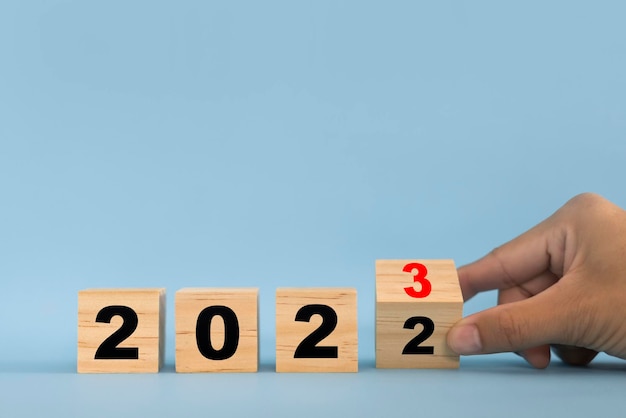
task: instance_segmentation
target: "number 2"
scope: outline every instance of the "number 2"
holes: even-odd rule
[[[415,283],[420,283],[421,287],[421,291],[416,291],[414,287],[405,287],[404,289],[407,295],[416,298],[424,298],[428,296],[431,292],[432,286],[430,282],[426,277],[428,271],[425,265],[418,263],[410,263],[404,266],[403,271],[410,273],[416,268],[417,272],[413,277]]]
[[[135,360],[139,358],[138,347],[119,347],[117,346],[130,336],[136,330],[138,323],[138,317],[136,312],[128,306],[113,305],[102,308],[98,313],[96,317],[96,322],[103,323],[109,323],[114,316],[121,316],[123,321],[121,327],[103,341],[96,351],[94,358],[98,360],[111,360],[115,359],[130,360]]]
[[[435,328],[434,323],[430,318],[422,316],[415,316],[407,319],[404,324],[404,329],[414,329],[417,324],[421,324],[423,326],[423,330],[415,337],[407,343],[402,352],[402,354],[434,354],[434,346],[419,346],[433,334]]]
[[[322,324],[299,344],[295,351],[294,358],[338,358],[338,346],[318,346],[316,345],[329,335],[335,328],[338,322],[336,311],[329,306],[318,304],[306,305],[299,309],[295,318],[296,321],[309,322],[312,316],[318,313],[322,318]]]

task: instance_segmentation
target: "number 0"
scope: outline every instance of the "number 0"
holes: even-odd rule
[[[233,356],[238,348],[240,330],[237,316],[233,310],[225,306],[211,306],[206,308],[199,314],[196,325],[196,338],[197,346],[202,355],[208,359],[213,360],[224,360]],[[219,316],[223,319],[225,331],[224,334],[224,343],[221,349],[217,350],[213,346],[211,340],[211,322],[215,316]]]

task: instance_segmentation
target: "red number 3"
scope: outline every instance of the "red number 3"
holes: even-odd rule
[[[420,263],[410,263],[404,266],[403,271],[410,273],[415,269],[416,269],[418,273],[413,276],[414,282],[420,283],[421,287],[421,291],[416,291],[414,287],[405,287],[404,289],[407,294],[408,295],[415,298],[424,298],[428,296],[431,292],[432,288],[430,281],[425,278],[428,272],[426,266]]]

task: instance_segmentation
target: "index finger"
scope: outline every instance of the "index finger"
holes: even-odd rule
[[[482,258],[472,263],[459,268],[458,273],[461,289],[465,300],[469,299],[478,293],[484,291],[498,289],[506,289],[517,286],[536,277],[550,268],[551,258],[551,242],[555,237],[553,224],[549,218],[514,239],[493,250]]]

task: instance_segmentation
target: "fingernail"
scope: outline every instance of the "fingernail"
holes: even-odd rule
[[[473,324],[459,325],[450,330],[448,338],[449,347],[458,354],[462,355],[479,354],[482,350],[482,345],[477,327]]]

